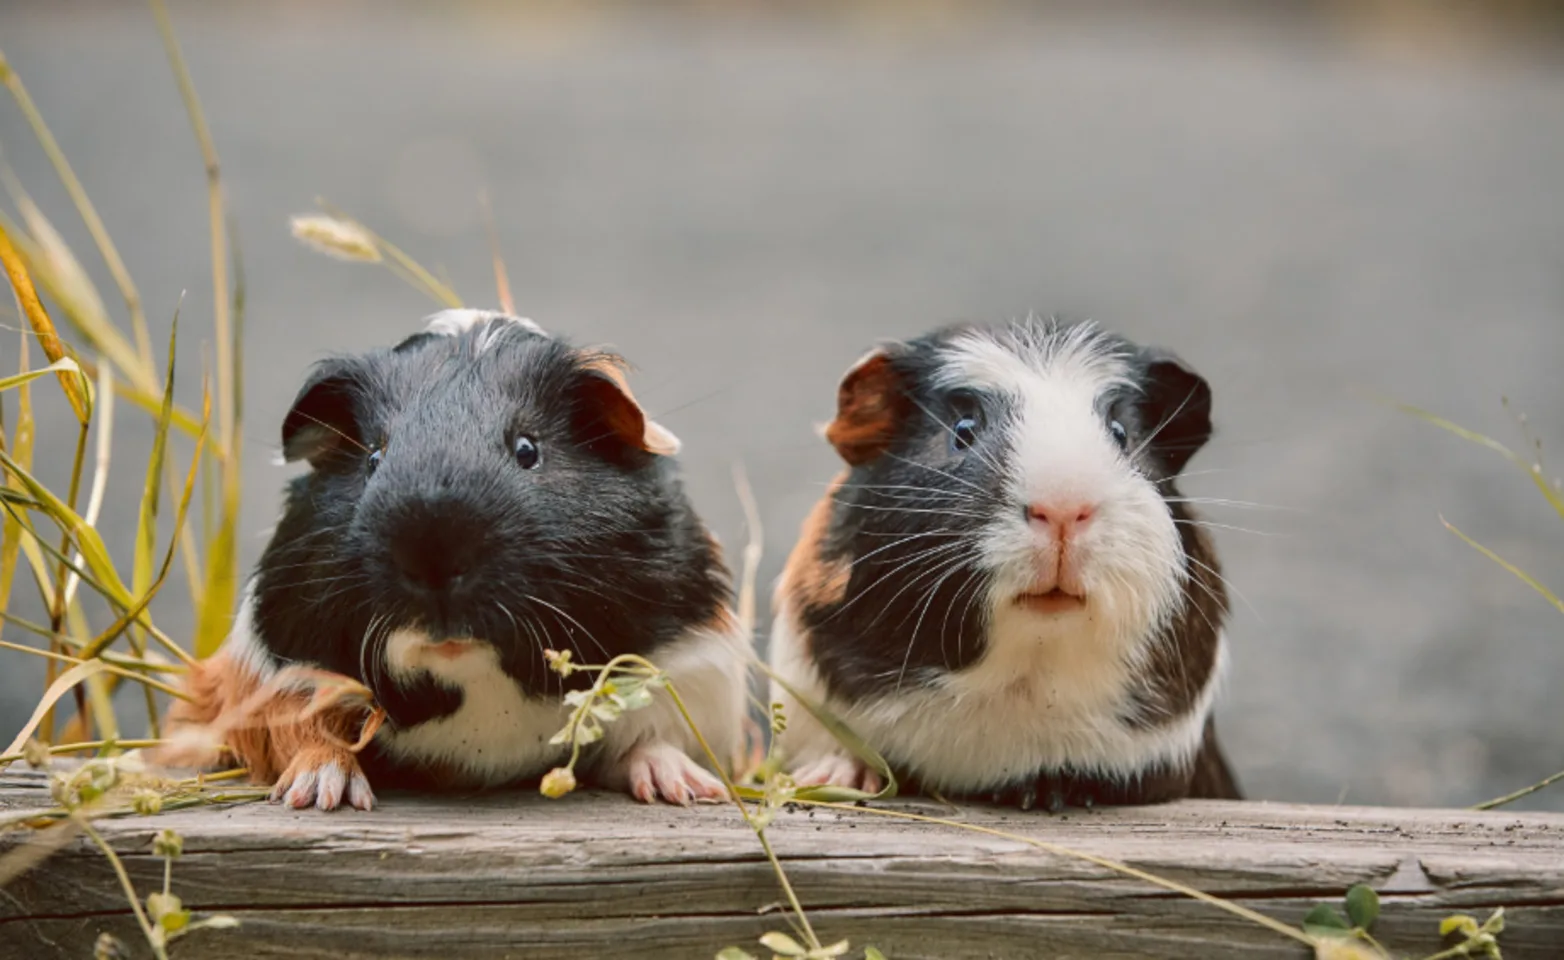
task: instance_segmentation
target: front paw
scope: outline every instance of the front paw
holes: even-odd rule
[[[991,798],[994,803],[1029,810],[1040,807],[1050,813],[1061,813],[1069,804],[1090,808],[1095,804],[1095,795],[1089,790],[1082,790],[1065,777],[1055,774],[1043,773],[1032,779],[1022,780],[994,791]]]
[[[797,768],[792,775],[797,786],[838,786],[873,794],[881,792],[884,785],[879,775],[856,757],[839,753],[831,753],[815,759]]]
[[[270,795],[271,802],[281,802],[297,810],[313,806],[324,811],[335,810],[345,802],[354,808],[368,812],[374,806],[374,795],[356,757],[349,751],[334,747],[310,747],[300,751],[279,778]]]
[[[728,799],[727,788],[720,779],[699,765],[682,750],[668,742],[655,741],[637,745],[617,762],[617,770],[610,773],[610,781],[623,783],[628,793],[645,803],[652,803],[659,799],[672,804],[687,806],[695,802],[719,802]]]

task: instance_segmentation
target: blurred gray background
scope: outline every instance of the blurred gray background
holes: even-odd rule
[[[1245,787],[1258,798],[1413,805],[1472,804],[1564,768],[1564,616],[1441,527],[1440,514],[1551,585],[1564,587],[1564,527],[1524,476],[1485,451],[1375,402],[1378,395],[1420,404],[1519,446],[1519,431],[1499,399],[1530,413],[1547,451],[1564,446],[1564,64],[1556,22],[1527,4],[1275,4],[1265,16],[1192,3],[1174,18],[1137,5],[851,4],[777,12],[764,4],[177,3],[172,11],[218,143],[250,281],[243,563],[255,562],[287,472],[270,464],[278,423],[308,364],[328,353],[391,342],[435,307],[382,268],[325,260],[290,239],[286,221],[324,195],[449,277],[470,305],[495,303],[478,191],[490,193],[519,311],[577,339],[615,344],[637,363],[641,399],[684,439],[691,492],[735,556],[746,535],[729,469],[742,460],[764,509],[766,592],[807,509],[837,466],[813,426],[830,415],[838,375],[871,343],[955,319],[1071,311],[1178,350],[1213,382],[1220,436],[1193,462],[1189,493],[1266,504],[1207,516],[1260,533],[1218,532],[1220,551],[1237,591],[1231,681],[1218,720]],[[198,405],[199,346],[212,340],[206,201],[200,162],[150,15],[140,3],[0,4],[0,44],[51,122],[137,278],[159,337],[184,289],[183,400]],[[117,306],[113,286],[13,103],[0,101],[0,148]],[[113,550],[129,555],[150,424],[121,403],[114,486],[102,526]],[[0,734],[19,728],[41,688],[37,662],[0,653]],[[38,455],[46,479],[64,476],[75,431],[65,405],[49,396]],[[154,609],[170,634],[187,636],[192,620],[178,576]],[[1564,788],[1526,803],[1564,811]],[[0,366],[14,367],[16,339],[4,336]]]

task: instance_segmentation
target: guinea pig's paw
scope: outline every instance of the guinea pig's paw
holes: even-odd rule
[[[685,806],[695,802],[720,802],[728,798],[727,790],[723,782],[698,764],[677,746],[663,741],[639,744],[622,759],[629,793],[646,804],[654,802],[659,798],[669,803]]]
[[[353,754],[342,749],[315,747],[301,751],[279,778],[270,795],[271,802],[281,802],[297,810],[313,806],[324,811],[335,810],[345,802],[354,808],[368,812],[374,806],[374,796],[367,779]]]
[[[1077,796],[1063,778],[1045,773],[1032,780],[1024,780],[995,791],[992,796],[993,803],[1029,810],[1040,807],[1050,813],[1060,813],[1068,805],[1091,807],[1094,801],[1090,794]]]
[[[813,786],[828,785],[860,790],[869,793],[877,793],[883,789],[883,783],[879,775],[856,757],[840,753],[831,753],[807,763],[794,772],[793,779],[800,786]]]

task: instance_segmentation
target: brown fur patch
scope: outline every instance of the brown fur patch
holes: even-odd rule
[[[673,434],[647,416],[629,388],[623,361],[610,354],[598,354],[591,357],[584,366],[601,380],[601,386],[592,387],[594,401],[600,406],[607,426],[625,442],[657,455],[672,456],[679,451],[679,442]]]
[[[876,350],[860,361],[846,373],[839,386],[836,417],[828,426],[825,433],[827,439],[849,465],[856,466],[872,461],[887,449],[897,426],[909,413],[911,405],[888,355]]]
[[[286,770],[324,758],[344,760],[356,767],[355,753],[367,742],[378,722],[365,701],[356,697],[331,697],[329,687],[301,682],[311,680],[330,682],[332,675],[300,670],[297,681],[282,675],[266,683],[225,650],[193,666],[186,677],[185,690],[191,699],[173,704],[164,723],[171,743],[150,752],[149,759],[161,765],[200,768],[247,767],[252,782],[271,784]]]
[[[841,602],[845,596],[851,572],[850,562],[845,559],[833,562],[824,560],[821,555],[824,542],[831,529],[833,510],[837,491],[846,478],[845,472],[835,479],[822,499],[815,504],[802,525],[800,534],[791,552],[778,585],[778,597],[787,599],[795,617],[806,607],[818,608],[832,606]]]

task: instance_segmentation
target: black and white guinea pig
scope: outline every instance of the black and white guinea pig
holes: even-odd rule
[[[362,680],[389,716],[362,757],[371,781],[424,786],[481,787],[536,777],[565,758],[569,749],[548,743],[567,721],[562,687],[583,686],[591,678],[578,674],[567,682],[545,664],[544,649],[571,650],[576,663],[603,663],[622,653],[644,654],[669,674],[720,758],[735,756],[745,707],[748,645],[732,613],[731,579],[717,548],[674,474],[678,439],[645,414],[629,392],[618,355],[574,347],[524,319],[478,310],[449,310],[430,317],[426,329],[388,349],[323,361],[307,380],[282,425],[283,458],[311,466],[287,490],[285,509],[246,591],[228,646],[230,658],[263,679],[282,664],[314,665]],[[678,803],[726,796],[668,697],[657,695],[652,706],[624,713],[587,752],[586,772],[599,785]],[[370,805],[370,785],[346,756],[325,756],[317,769],[295,767],[277,790],[294,806]]]
[[[875,350],[854,364],[839,385],[837,414],[825,433],[848,466],[809,516],[778,585],[770,659],[780,676],[841,718],[915,788],[951,797],[987,797],[1025,807],[1155,802],[1184,797],[1238,797],[1238,790],[1216,739],[1210,712],[1224,666],[1225,588],[1211,542],[1174,481],[1211,433],[1209,384],[1173,354],[1136,345],[1087,323],[1033,318],[998,326],[960,325]],[[878,790],[878,780],[779,687],[789,724],[779,744],[798,781]]]

